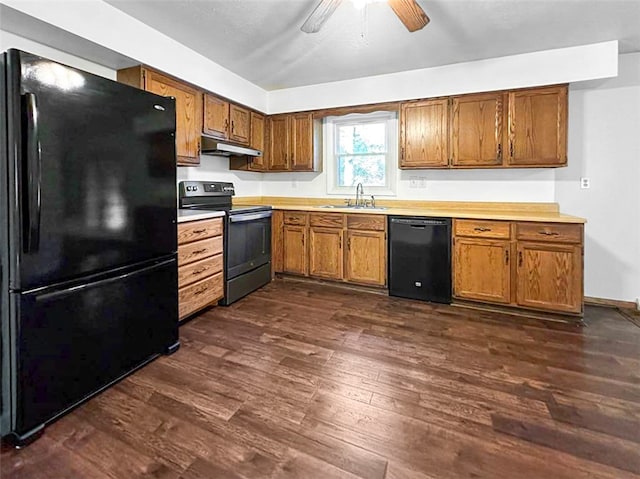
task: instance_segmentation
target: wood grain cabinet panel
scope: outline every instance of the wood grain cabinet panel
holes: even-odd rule
[[[265,146],[265,116],[251,111],[250,118],[250,124],[251,128],[250,139],[250,147],[259,151],[264,152]],[[265,156],[251,158],[249,162],[249,169],[256,171],[263,171],[266,169]]]
[[[572,313],[582,313],[583,295],[582,248],[580,245],[567,244],[518,242],[517,304],[523,307]]]
[[[214,303],[223,297],[223,225],[222,218],[215,218],[211,219],[179,223],[178,228],[178,276],[179,316],[181,321],[204,307]]]
[[[248,145],[250,140],[251,125],[250,118],[250,111],[247,109],[234,104],[230,104],[229,113],[230,126],[229,139],[233,142],[245,145]]]
[[[337,228],[342,228],[345,222],[343,214],[335,213],[310,213],[309,216],[309,223],[311,227],[315,226]]]
[[[178,165],[192,166],[200,163],[200,146],[202,127],[202,93],[193,87],[184,83],[143,66],[137,66],[117,71],[117,81],[163,96],[174,97],[176,102],[176,156]]]
[[[343,230],[338,228],[315,227],[313,225],[309,230],[309,275],[316,277],[339,280],[343,279]]]
[[[509,147],[508,164],[512,166],[562,166],[567,164],[567,85],[555,87],[537,88],[509,92]]]
[[[229,138],[229,102],[209,94],[203,94],[203,109],[204,113],[203,124],[203,133],[225,140]]]
[[[313,171],[314,167],[313,128],[313,119],[311,114],[293,114],[289,116],[290,142],[290,168],[294,171]]]
[[[510,239],[511,222],[505,221],[477,220],[460,220],[456,219],[454,222],[454,236],[464,236],[478,238],[503,239]]]
[[[304,275],[308,275],[308,259],[307,236],[307,226],[298,226],[285,224],[283,227],[283,271],[289,273]]]
[[[290,161],[289,152],[289,123],[287,115],[276,115],[268,118],[267,137],[267,167],[269,171],[284,171],[289,170]]]
[[[582,243],[583,239],[582,236],[583,226],[578,224],[537,223],[531,222],[520,222],[516,224],[516,238],[519,240],[539,242],[578,243]]]
[[[453,97],[451,105],[451,152],[452,166],[463,167],[494,166],[501,166],[503,162],[503,127],[505,111],[504,106],[505,93],[497,92]]]
[[[449,163],[449,141],[448,137],[449,119],[449,99],[436,99],[403,103],[401,107],[400,126],[400,168],[426,168],[447,167]]]
[[[509,241],[499,240],[464,238],[456,237],[454,248],[454,263],[453,267],[454,285],[454,295],[459,298],[506,304],[511,302],[511,268],[510,263],[511,245]]]
[[[381,231],[373,231],[347,230],[347,243],[345,281],[367,285],[383,286],[386,285],[386,276],[387,264],[386,253],[387,249],[386,244],[386,233]]]

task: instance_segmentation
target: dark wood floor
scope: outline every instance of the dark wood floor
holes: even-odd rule
[[[411,301],[319,285],[279,280],[228,308],[214,308],[181,327],[182,348],[173,356],[160,358],[47,428],[44,437],[20,452],[4,448],[1,458],[2,477],[64,479],[138,478],[410,478],[640,478],[640,328],[612,309],[587,308],[584,327]]]

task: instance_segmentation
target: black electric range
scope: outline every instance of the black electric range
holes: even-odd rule
[[[225,295],[220,304],[229,305],[271,281],[271,222],[272,208],[268,206],[232,205],[232,197],[235,193],[234,183],[220,182],[184,181],[179,183],[179,207],[183,209],[217,211],[225,211],[224,232],[224,261]]]

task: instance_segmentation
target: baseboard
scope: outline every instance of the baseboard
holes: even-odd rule
[[[610,307],[614,308],[636,310],[637,307],[635,302],[609,299],[592,297],[584,297],[584,303],[586,304],[600,306]]]
[[[285,273],[275,273],[275,278],[285,281],[309,283],[321,284],[329,286],[333,286],[341,288],[370,293],[382,295],[388,295],[388,291],[385,287],[373,286],[369,286],[350,283],[338,281],[334,281],[326,279],[312,278],[302,276],[292,275]]]

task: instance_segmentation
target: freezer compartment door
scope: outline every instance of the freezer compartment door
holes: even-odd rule
[[[14,299],[19,305],[16,336],[16,378],[17,386],[15,432],[20,435],[50,420],[156,355],[164,352],[178,340],[177,262],[175,258],[124,274],[65,290],[49,291],[43,293],[14,295]]]
[[[13,268],[11,289],[23,291],[58,283],[171,254],[177,250],[176,236],[175,100],[162,97],[22,52],[11,51],[8,57],[10,64],[8,106],[13,119],[10,140],[11,198],[17,198],[10,217]]]

